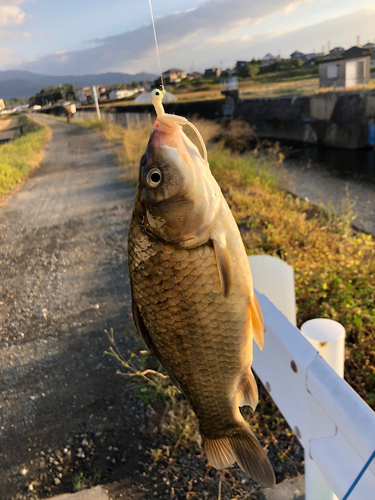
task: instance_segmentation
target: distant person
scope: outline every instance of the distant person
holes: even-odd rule
[[[72,116],[72,112],[71,111],[70,106],[66,106],[65,111],[67,119],[68,124],[69,123]]]

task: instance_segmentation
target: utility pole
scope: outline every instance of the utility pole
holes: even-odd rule
[[[93,92],[93,95],[95,103],[98,119],[100,122],[101,120],[101,115],[99,106],[98,101],[97,91],[96,86],[93,86],[92,88]]]
[[[357,46],[360,46],[360,36],[357,36]]]
[[[330,40],[328,40],[328,45],[327,43],[328,50],[328,54],[330,51]]]

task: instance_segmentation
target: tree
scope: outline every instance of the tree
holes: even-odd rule
[[[32,96],[29,100],[30,105],[32,106],[36,104],[41,106],[45,105],[49,103],[53,104],[59,100],[64,99],[62,100],[74,101],[78,100],[76,88],[74,84],[68,84],[70,83],[57,86],[52,86],[44,88],[34,96]]]
[[[253,60],[250,63],[246,64],[243,67],[242,66],[238,72],[238,76],[245,78],[249,77],[253,78],[258,74],[260,70],[260,66],[257,61]]]
[[[131,84],[131,87],[136,88],[140,87],[139,86],[139,83],[137,81],[133,81]]]
[[[6,109],[11,109],[17,106],[27,104],[27,100],[23,98],[19,98],[18,97],[14,98],[10,98],[12,99],[5,100],[5,103]]]

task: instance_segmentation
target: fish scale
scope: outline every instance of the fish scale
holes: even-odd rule
[[[227,404],[232,390],[232,384],[224,385],[220,383],[215,391],[215,382],[219,381],[224,382],[228,372],[236,373],[238,369],[236,361],[241,345],[229,332],[246,327],[246,318],[238,306],[241,297],[228,302],[223,295],[212,245],[207,245],[189,250],[170,248],[166,251],[166,245],[149,238],[149,245],[153,247],[153,251],[141,253],[147,258],[137,264],[137,232],[142,231],[141,227],[133,219],[129,235],[129,266],[132,279],[133,296],[138,306],[147,329],[162,357],[168,359],[176,379],[187,396],[200,420],[201,429],[209,428],[211,433],[217,428],[222,428],[224,422],[233,423],[233,416]],[[200,267],[203,262],[205,271],[204,280],[199,281]],[[166,279],[155,284],[154,277],[160,274]],[[176,293],[170,295],[170,284]],[[171,270],[166,277],[166,269]],[[167,255],[171,256],[168,260],[164,259]],[[174,265],[166,267],[166,263]],[[198,384],[199,390],[194,390]]]

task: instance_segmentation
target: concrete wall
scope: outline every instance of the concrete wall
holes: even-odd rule
[[[368,144],[368,132],[371,120],[375,119],[375,95],[349,94],[334,95],[330,94],[299,98],[253,99],[239,101],[236,107],[234,117],[242,119],[255,127],[258,137],[300,142],[352,149],[365,148]]]
[[[310,98],[310,117],[319,120],[330,120],[332,113],[337,101],[337,96],[331,94],[329,95],[317,95]]]

